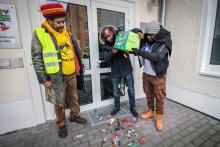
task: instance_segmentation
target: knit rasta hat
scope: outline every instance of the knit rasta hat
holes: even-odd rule
[[[63,4],[57,3],[51,3],[47,4],[42,4],[40,8],[43,16],[46,18],[49,18],[54,16],[61,15],[65,16],[66,14],[65,8],[61,5]]]

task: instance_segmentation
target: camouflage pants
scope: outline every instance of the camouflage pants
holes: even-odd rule
[[[73,75],[63,76],[62,87],[61,96],[63,101],[64,100],[66,99],[64,98],[68,98],[68,100],[70,108],[70,117],[78,117],[80,112],[80,107],[78,102],[77,87],[76,75],[74,73]],[[66,108],[58,105],[55,105],[54,107],[57,119],[56,123],[58,128],[65,126],[66,122],[65,109]]]
[[[154,96],[156,99],[156,113],[159,114],[163,114],[164,110],[164,99],[166,96],[166,75],[160,78],[158,78],[155,76],[150,75],[145,73],[143,73],[143,87],[147,100],[147,104],[148,110],[150,109],[155,110],[154,101]]]

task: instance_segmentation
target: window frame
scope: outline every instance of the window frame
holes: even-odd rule
[[[220,77],[220,65],[214,65],[210,64],[211,53],[212,51],[213,38],[214,34],[216,17],[217,13],[217,6],[218,0],[204,0],[203,3],[202,23],[202,28],[200,40],[201,49],[203,50],[202,54],[201,63],[200,74],[205,75]]]

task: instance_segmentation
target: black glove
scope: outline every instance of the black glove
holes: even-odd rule
[[[136,48],[132,48],[132,51],[130,53],[135,55],[136,56],[141,54],[142,52],[142,50]]]

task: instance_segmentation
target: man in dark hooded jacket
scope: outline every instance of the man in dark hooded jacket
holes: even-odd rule
[[[101,47],[104,52],[104,59],[110,63],[111,64],[112,84],[113,88],[114,104],[114,108],[110,115],[114,115],[113,116],[120,110],[120,90],[119,86],[121,82],[122,78],[128,88],[128,93],[130,105],[130,110],[133,116],[136,118],[138,117],[138,114],[135,108],[135,98],[134,81],[132,71],[133,71],[131,63],[129,56],[129,54],[119,50],[115,49],[114,46],[115,40],[118,33],[118,31],[116,27],[112,26],[105,26],[101,29],[100,34],[100,38]]]
[[[144,66],[143,73],[143,88],[146,95],[147,100],[147,104],[148,110],[140,115],[142,119],[147,119],[155,116],[155,112],[156,112],[156,127],[158,131],[162,131],[163,127],[163,122],[162,118],[164,111],[164,99],[166,96],[166,80],[167,70],[169,63],[168,57],[171,55],[172,46],[172,42],[170,32],[163,28],[158,22],[154,21],[153,21],[146,24],[146,28],[144,36],[144,41],[146,41],[146,45],[144,46],[140,49],[133,49],[132,53],[135,55],[141,56],[142,58],[141,62]],[[154,95],[156,99],[156,109],[155,111],[154,105]]]

